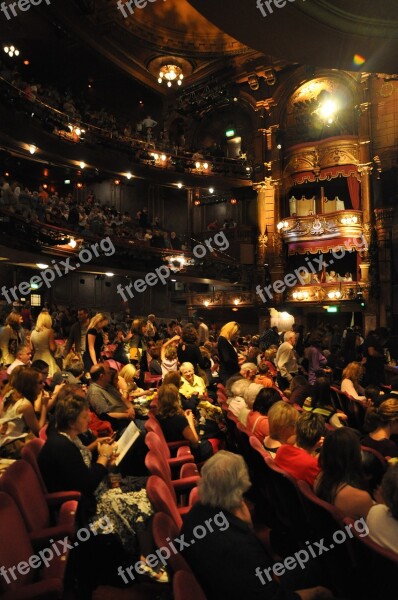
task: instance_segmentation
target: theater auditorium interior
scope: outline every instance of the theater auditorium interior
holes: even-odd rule
[[[0,3],[0,596],[6,600],[39,599],[85,600],[272,600],[398,600],[398,20],[395,0],[148,0],[6,0]]]

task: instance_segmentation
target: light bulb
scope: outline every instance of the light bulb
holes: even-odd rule
[[[29,147],[29,153],[33,155],[37,151],[37,147],[35,145],[31,144]]]
[[[86,165],[84,161],[81,161],[79,164],[80,168],[83,169],[87,166]]]
[[[172,85],[171,81],[168,81],[167,86],[169,87],[173,86]]]

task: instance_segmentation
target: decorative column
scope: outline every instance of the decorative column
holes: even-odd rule
[[[360,252],[359,257],[360,281],[367,285],[369,278],[369,272],[370,264],[369,249],[371,241],[372,223],[371,202],[370,177],[373,167],[371,163],[358,165],[358,171],[361,176],[361,198],[363,217],[363,235],[366,241],[367,248]]]
[[[379,285],[379,326],[391,327],[392,301],[392,229],[394,212],[394,208],[390,207],[388,208],[382,208],[374,210],[376,221],[376,229],[378,241],[378,263]]]

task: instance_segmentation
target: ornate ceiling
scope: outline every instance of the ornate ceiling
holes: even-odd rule
[[[190,4],[198,10],[209,20],[237,39],[255,49],[280,58],[321,67],[391,73],[397,73],[398,55],[398,13],[396,0],[286,0],[262,0],[262,13],[257,6],[257,0],[208,0],[190,0]]]

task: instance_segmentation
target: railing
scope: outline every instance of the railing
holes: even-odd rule
[[[310,240],[330,239],[342,237],[347,238],[359,238],[363,231],[363,218],[362,211],[349,210],[339,211],[324,214],[317,214],[298,217],[299,216],[285,218],[278,225],[278,229],[282,235],[283,241],[287,243]]]
[[[110,147],[128,154],[130,159],[133,150],[133,162],[170,170],[175,172],[188,173],[204,176],[220,175],[239,179],[250,180],[252,175],[252,167],[246,160],[221,157],[205,156],[197,158],[191,153],[183,151],[179,154],[174,153],[173,149],[161,142],[148,142],[137,137],[121,135],[116,129],[108,129],[86,122],[49,105],[37,98],[31,99],[19,88],[0,77],[0,97],[3,104],[12,105],[12,110],[19,109],[28,113],[37,120],[45,123],[47,132],[50,125],[53,134],[71,143],[82,143],[87,142],[105,144]],[[81,136],[75,134],[76,129],[80,130]]]

